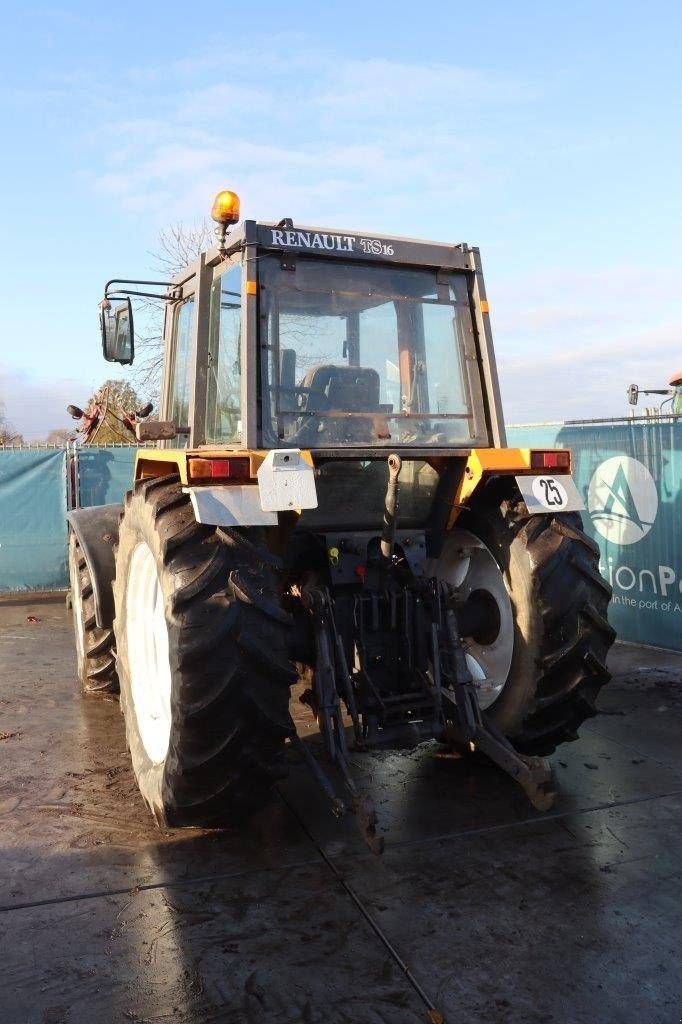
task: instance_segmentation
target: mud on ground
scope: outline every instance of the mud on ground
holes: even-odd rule
[[[129,769],[118,702],[110,698],[81,699],[76,688],[70,623],[62,596],[0,601],[0,816],[1,838],[0,952],[3,1024],[160,1021],[296,1024],[407,1024],[427,1020],[426,1007],[321,855],[329,856],[449,1024],[568,1024],[678,1022],[682,997],[682,969],[679,949],[682,867],[679,842],[682,811],[682,656],[618,646],[612,656],[613,681],[600,698],[601,715],[584,726],[580,741],[561,748],[553,758],[559,798],[550,815],[534,813],[513,783],[494,769],[437,755],[432,744],[412,752],[376,753],[354,758],[357,773],[375,800],[388,847],[382,859],[369,854],[351,821],[336,822],[303,769],[296,766],[270,807],[240,831],[158,830],[150,821]],[[304,733],[314,733],[305,707],[294,703]]]

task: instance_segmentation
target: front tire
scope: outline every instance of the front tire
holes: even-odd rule
[[[133,767],[141,793],[158,823],[174,826],[219,826],[267,802],[273,783],[286,775],[284,742],[295,731],[288,710],[290,685],[297,678],[286,653],[289,618],[280,606],[278,588],[278,562],[252,530],[223,529],[197,524],[189,499],[175,476],[138,482],[127,498],[120,528],[114,589],[116,610],[115,628],[122,706]]]
[[[69,564],[70,594],[77,658],[77,673],[82,692],[86,694],[117,693],[119,688],[115,662],[113,629],[109,627],[103,628],[97,626],[92,581],[85,557],[80,544],[74,532],[70,530],[69,543]]]

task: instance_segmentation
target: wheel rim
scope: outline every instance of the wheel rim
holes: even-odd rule
[[[74,543],[72,540],[70,549],[69,568],[72,609],[74,617],[74,628],[79,669],[84,660],[85,655],[84,648],[83,608],[82,601],[80,575]]]
[[[147,754],[152,762],[161,763],[165,758],[169,746],[171,723],[171,679],[168,632],[165,616],[163,597],[154,555],[148,545],[142,541],[134,550],[130,560],[126,591],[126,641],[132,703],[141,739]]]
[[[480,642],[471,637],[463,638],[467,664],[472,675],[477,692],[480,707],[485,710],[497,700],[506,685],[512,660],[514,643],[514,621],[511,603],[502,572],[491,552],[479,538],[465,530],[454,530],[448,537],[437,565],[437,575],[457,590],[457,603],[464,602],[474,591],[485,591],[496,604],[499,617],[499,630],[492,642]]]

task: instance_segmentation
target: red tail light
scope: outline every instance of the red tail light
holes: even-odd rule
[[[249,457],[210,458],[192,457],[188,459],[188,479],[192,482],[228,481],[245,481],[251,479],[250,468],[250,462]]]
[[[571,454],[569,450],[556,450],[552,451],[531,451],[531,468],[536,469],[561,469],[570,470]]]

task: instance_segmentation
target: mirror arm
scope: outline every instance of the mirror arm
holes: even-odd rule
[[[103,298],[107,299],[123,295],[149,298],[164,301],[175,301],[181,297],[182,289],[171,282],[122,279],[112,279],[106,283]],[[110,291],[112,285],[126,285],[128,284],[157,287],[170,289],[169,294],[161,294],[154,292],[139,291],[126,288],[114,288]]]
[[[162,301],[175,301],[180,295],[160,295],[155,293],[143,292],[135,290],[120,289],[106,295],[105,298],[114,298],[122,296],[129,296],[142,297],[150,299],[156,299]]]

